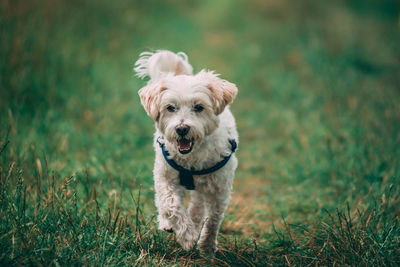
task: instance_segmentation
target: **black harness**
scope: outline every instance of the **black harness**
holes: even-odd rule
[[[233,139],[228,140],[231,146],[231,153],[223,158],[223,160],[219,162],[215,165],[209,168],[201,170],[187,169],[179,165],[173,160],[168,158],[169,154],[165,149],[165,144],[159,141],[160,137],[158,136],[157,141],[162,151],[162,153],[166,161],[171,167],[179,172],[180,185],[184,186],[188,190],[195,190],[194,180],[193,179],[193,175],[203,175],[211,173],[216,171],[220,169],[225,166],[237,148],[237,142]]]

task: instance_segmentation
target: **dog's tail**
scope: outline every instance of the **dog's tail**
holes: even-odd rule
[[[193,71],[193,67],[189,64],[188,59],[186,54],[182,52],[175,53],[165,50],[159,50],[153,53],[151,52],[144,52],[140,54],[140,58],[136,61],[134,71],[136,72],[136,76],[142,79],[146,77],[150,77],[150,82],[156,81],[167,75],[171,74],[176,75],[182,74],[191,75]]]

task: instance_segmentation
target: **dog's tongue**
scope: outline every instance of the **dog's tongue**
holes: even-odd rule
[[[188,139],[179,139],[178,142],[179,150],[183,151],[185,150],[189,150],[191,146],[191,141]]]

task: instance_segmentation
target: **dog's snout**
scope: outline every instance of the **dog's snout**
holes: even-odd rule
[[[187,125],[183,125],[181,124],[179,125],[175,128],[176,132],[179,136],[184,136],[189,132],[190,128],[191,127]]]

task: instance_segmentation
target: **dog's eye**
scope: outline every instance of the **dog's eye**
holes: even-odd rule
[[[204,110],[204,107],[202,105],[198,104],[193,107],[195,108],[193,108],[195,112],[200,112]]]
[[[174,112],[176,110],[174,106],[170,105],[169,106],[168,104],[167,109],[169,112]]]

